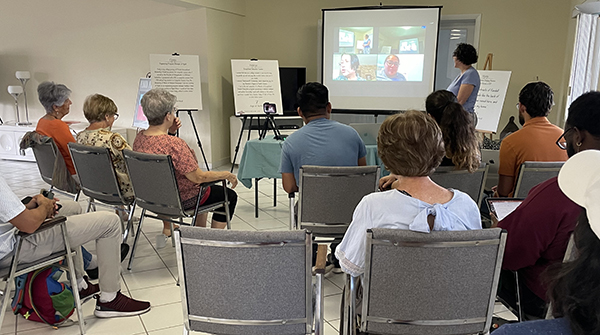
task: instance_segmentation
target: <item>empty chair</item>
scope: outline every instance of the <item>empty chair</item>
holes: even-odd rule
[[[2,303],[0,306],[0,325],[1,327],[11,296],[10,292],[16,277],[45,267],[66,260],[67,266],[62,265],[62,267],[67,269],[70,273],[69,277],[79,321],[80,334],[85,334],[85,325],[79,291],[75,274],[73,256],[74,252],[70,246],[65,223],[67,219],[63,216],[56,217],[46,222],[33,233],[29,234],[17,231],[16,233],[17,239],[10,267],[0,269],[0,277],[7,283],[3,291]],[[23,241],[28,237],[52,228],[60,224],[63,239],[65,246],[65,251],[58,252],[32,263],[19,264],[19,255]],[[17,331],[15,328],[15,335]]]
[[[560,169],[563,166],[564,162],[542,162],[526,161],[521,165],[515,186],[514,197],[519,198],[524,198],[532,188],[540,183],[557,176]]]
[[[183,226],[175,232],[177,258],[184,319],[184,335],[191,331],[218,334],[266,335],[271,334],[313,334],[313,316],[316,315],[315,334],[323,334],[323,315],[322,278],[326,254],[320,253],[320,270],[314,290],[316,310],[313,314],[313,288],[311,270],[311,234],[303,230],[288,231],[260,232],[217,230]]]
[[[474,172],[470,173],[466,170],[456,170],[456,168],[451,166],[445,167],[438,167],[430,177],[434,182],[443,187],[457,189],[469,195],[477,204],[480,208],[484,192],[485,183],[488,173],[488,166],[486,163],[482,163],[478,169]]]
[[[368,230],[365,270],[361,299],[363,304],[357,312],[353,303],[357,297],[357,277],[348,277],[344,307],[343,334],[354,334],[356,330],[351,321],[356,319],[356,312],[361,314],[360,331],[379,334],[486,334],[490,328],[506,237],[506,232],[498,228],[466,231],[434,231],[428,234],[396,229],[376,229]]]
[[[293,215],[290,216],[293,228],[310,229],[315,236],[334,237],[342,237],[351,221],[354,210],[356,206],[364,196],[377,190],[380,168],[376,166],[334,167],[313,166],[307,165],[300,168],[297,222],[294,224]],[[294,209],[293,198],[291,198],[290,207],[291,214]]]
[[[171,232],[173,228],[173,223],[183,223],[182,218],[192,218],[191,225],[195,225],[198,215],[205,212],[211,211],[225,215],[228,230],[230,227],[229,202],[225,180],[201,184],[200,194],[204,193],[208,186],[221,182],[223,187],[224,201],[214,203],[207,205],[199,205],[203,196],[199,196],[195,209],[187,211],[183,209],[171,156],[167,155],[159,155],[137,152],[130,150],[124,150],[123,152],[135,195],[136,206],[141,207],[142,211],[129,262],[128,269],[131,269],[139,236],[141,232],[144,217],[149,217],[171,222]],[[219,207],[224,207],[224,213],[216,211]],[[146,211],[154,212],[157,216],[149,215]]]
[[[72,142],[68,144],[72,159],[79,178],[82,192],[89,197],[87,211],[89,211],[96,200],[108,205],[116,210],[123,211],[128,214],[127,226],[122,229],[125,243],[132,225],[133,213],[135,209],[135,202],[134,198],[128,199],[124,197],[121,191],[108,148],[88,146]]]

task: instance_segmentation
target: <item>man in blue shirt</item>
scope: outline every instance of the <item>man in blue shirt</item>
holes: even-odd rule
[[[305,123],[303,127],[288,137],[283,144],[280,168],[284,188],[287,193],[298,192],[299,168],[304,165],[331,166],[366,166],[366,148],[358,133],[351,127],[330,119],[332,106],[328,99],[328,89],[320,83],[312,82],[304,85],[298,90],[297,99],[299,106],[297,111]],[[334,272],[341,272],[338,259],[332,257],[335,268]],[[333,242],[330,247],[333,255],[338,242]],[[333,266],[328,266],[326,270],[331,270]]]
[[[304,165],[333,166],[366,166],[366,148],[358,133],[351,127],[330,119],[332,106],[328,99],[328,89],[320,83],[313,82],[306,84],[299,89],[297,96],[299,106],[297,111],[306,125],[288,137],[283,144],[280,170],[282,174],[283,186],[286,192],[290,193],[298,191],[297,183],[299,175],[299,168]]]

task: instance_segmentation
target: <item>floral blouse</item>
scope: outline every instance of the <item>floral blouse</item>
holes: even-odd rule
[[[133,190],[129,176],[127,172],[126,164],[121,150],[128,149],[132,150],[130,146],[120,134],[111,132],[108,128],[100,128],[102,129],[89,130],[85,130],[77,134],[77,142],[84,145],[103,147],[109,148],[110,155],[113,163],[119,184],[120,189],[123,195],[127,199],[132,199],[134,196]]]

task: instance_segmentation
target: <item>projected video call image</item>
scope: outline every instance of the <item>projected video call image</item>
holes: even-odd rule
[[[337,51],[333,55],[333,68],[332,79],[338,81],[423,81],[424,50],[426,26],[400,26],[398,27],[379,27],[375,29],[371,27],[339,27],[338,32],[338,40]]]

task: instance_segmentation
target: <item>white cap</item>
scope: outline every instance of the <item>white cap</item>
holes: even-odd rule
[[[591,227],[595,234],[600,238],[600,150],[584,150],[571,157],[563,166],[559,172],[558,181],[559,186],[563,193],[574,202],[586,209],[588,219]]]

